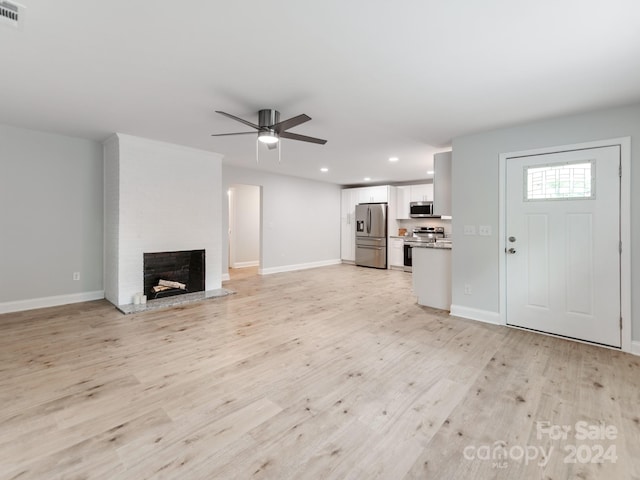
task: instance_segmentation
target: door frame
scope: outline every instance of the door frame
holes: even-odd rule
[[[239,268],[253,266],[258,266],[258,274],[262,274],[263,256],[263,188],[264,186],[237,182],[229,185],[227,191],[228,208],[227,237],[227,257],[228,255],[227,276],[230,268]],[[236,247],[235,242],[237,241],[236,232],[236,201],[237,197],[236,190],[236,186],[247,186],[254,187],[259,189],[258,202],[259,226],[258,224],[259,234],[258,240],[259,244],[259,257],[257,263],[251,262],[239,263],[235,261],[235,255]]]
[[[499,310],[500,324],[507,326],[506,271],[506,257],[505,253],[506,243],[506,167],[508,159],[520,157],[564,152],[574,150],[586,149],[610,146],[619,146],[621,157],[620,210],[620,238],[622,245],[620,271],[621,281],[620,288],[622,325],[621,338],[621,351],[632,353],[631,284],[631,200],[630,184],[631,137],[621,137],[617,138],[519,151],[500,153],[499,158]]]

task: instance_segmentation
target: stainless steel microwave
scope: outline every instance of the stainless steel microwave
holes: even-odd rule
[[[417,218],[432,217],[434,216],[433,211],[433,202],[410,202],[410,218]]]

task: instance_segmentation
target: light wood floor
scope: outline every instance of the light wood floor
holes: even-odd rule
[[[258,266],[254,267],[234,268],[229,268],[229,274],[232,281],[247,279],[249,277],[253,277],[258,275]]]
[[[449,317],[447,313],[417,306],[410,294],[410,274],[340,265],[326,268],[241,279],[224,283],[238,294],[163,311],[123,316],[105,301],[100,301],[0,316],[0,479],[126,479],[163,478],[186,479],[496,479],[640,479],[640,359],[628,354],[531,333]],[[575,424],[581,420],[592,426],[603,422],[618,429],[614,440],[575,440]],[[537,436],[537,421],[572,427],[566,440]],[[539,466],[540,457],[527,463],[519,453],[528,449],[554,449],[546,466]],[[617,454],[616,462],[580,463],[598,457],[598,446]],[[570,449],[574,444],[580,453],[576,463],[564,463]],[[486,459],[486,453],[500,453],[503,444],[508,458]]]

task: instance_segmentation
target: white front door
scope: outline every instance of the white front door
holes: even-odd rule
[[[620,146],[604,147],[506,159],[506,286],[507,324],[616,347],[621,347],[620,307]]]

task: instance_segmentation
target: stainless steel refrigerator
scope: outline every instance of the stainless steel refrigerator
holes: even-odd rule
[[[387,203],[370,203],[356,205],[356,216],[355,261],[356,265],[385,269],[387,268]]]

